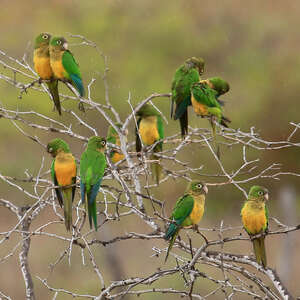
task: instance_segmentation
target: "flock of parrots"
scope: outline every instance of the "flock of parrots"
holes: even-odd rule
[[[188,106],[192,106],[195,113],[210,120],[214,136],[216,122],[226,127],[230,120],[223,115],[222,107],[223,103],[218,97],[229,91],[229,84],[224,80],[218,77],[201,80],[200,76],[204,69],[204,59],[192,57],[188,59],[176,70],[172,84],[172,100],[171,117],[175,120],[179,119],[182,138],[188,133]],[[48,86],[52,99],[59,114],[61,115],[61,108],[58,89],[58,81],[67,82],[76,88],[81,98],[84,96],[84,88],[79,67],[68,47],[66,39],[62,37],[52,37],[47,33],[42,33],[35,39],[34,59],[34,67],[40,78],[40,82],[44,81]],[[107,164],[105,153],[106,142],[120,146],[119,135],[111,125],[108,130],[107,139],[96,136],[89,138],[87,146],[80,159],[80,182],[81,202],[85,204],[91,230],[93,223],[96,231],[98,229],[96,199]],[[67,143],[61,139],[57,138],[48,143],[47,150],[53,157],[51,168],[51,175],[59,204],[64,210],[65,226],[69,232],[72,225],[72,204],[75,195],[77,167],[76,162]],[[268,198],[268,190],[260,186],[252,186],[241,212],[242,222],[245,229],[252,239],[255,256],[258,263],[265,267],[267,266],[264,240],[268,225],[268,213],[265,203]],[[188,186],[186,192],[176,203],[171,216],[171,221],[164,237],[170,241],[166,256],[166,260],[181,228],[198,224],[204,212],[205,200],[208,189],[204,183],[199,181],[192,181]],[[155,153],[162,151],[164,135],[163,121],[159,112],[150,104],[145,104],[136,114],[137,118],[136,141],[136,151],[140,152],[143,145],[148,146],[155,145],[153,149],[151,168],[157,184],[159,184],[161,173],[161,167]],[[124,159],[122,152],[117,148],[109,154],[110,161],[114,164]],[[174,101],[176,105],[174,112]],[[115,125],[120,127],[120,123]]]

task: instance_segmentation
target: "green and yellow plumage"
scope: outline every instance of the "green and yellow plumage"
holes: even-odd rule
[[[164,237],[165,239],[170,241],[165,260],[166,261],[175,241],[180,229],[187,226],[195,225],[199,223],[203,215],[205,207],[205,195],[207,194],[208,190],[205,184],[198,181],[194,181],[189,184],[187,189],[185,195],[178,199],[172,213],[171,218],[173,222],[169,226]]]
[[[50,62],[49,45],[51,37],[50,33],[42,33],[35,38],[34,54],[33,57],[34,67],[36,71],[42,80],[47,80],[47,85],[49,89],[51,96],[56,108],[61,116],[61,108],[58,90],[58,80],[54,79],[54,74],[51,67]]]
[[[96,136],[89,138],[88,144],[86,149],[83,153],[81,157],[80,164],[80,179],[81,201],[83,203],[85,203],[85,208],[87,212],[89,220],[90,227],[92,230],[92,224],[94,223],[95,230],[97,231],[97,217],[96,198],[102,181],[107,164],[104,152],[106,145],[106,139]]]
[[[142,142],[146,146],[150,146],[156,143],[153,150],[154,153],[161,152],[163,147],[163,142],[161,141],[164,137],[164,130],[163,121],[161,115],[152,105],[146,104],[136,113],[138,118],[137,123],[138,127],[136,133],[136,151],[140,152],[142,148]],[[162,168],[159,162],[152,162],[151,165],[152,172],[155,176],[156,183],[159,184]],[[159,160],[154,154],[151,156],[151,160]]]
[[[242,208],[241,212],[242,222],[245,229],[249,235],[251,237],[258,234],[266,232],[268,227],[268,211],[264,201],[268,200],[269,194],[267,189],[263,187],[259,186],[252,186],[249,192],[248,197]],[[253,247],[257,262],[263,265],[264,269],[267,265],[267,261],[264,241],[266,236],[262,236],[257,238],[253,239]]]
[[[108,130],[107,137],[106,141],[110,143],[120,147],[120,138],[117,132],[113,127],[114,126],[109,126]],[[115,164],[120,161],[124,159],[124,154],[119,150],[114,150],[110,152],[110,157],[111,161]],[[118,123],[116,125],[119,129],[120,127],[121,129],[122,125]],[[126,130],[126,134],[127,136],[127,132]]]
[[[64,37],[53,37],[50,42],[49,53],[50,51],[50,64],[53,71],[55,77],[63,81],[69,82],[76,88],[82,98],[84,96],[85,92],[79,67],[75,60],[73,55],[68,49],[68,43]]]
[[[197,58],[193,57],[186,60],[184,64],[179,67],[176,71],[173,78],[172,85],[172,95],[171,102],[172,100],[171,112],[171,116],[175,120],[180,119],[181,134],[183,138],[188,132],[188,108],[191,104],[191,86],[195,83],[200,81],[200,76],[203,72],[204,68],[204,60],[201,58]],[[176,105],[175,112],[173,107],[175,102]]]
[[[72,204],[74,199],[76,186],[76,177],[77,169],[76,162],[74,157],[71,153],[68,144],[64,141],[60,139],[54,139],[48,143],[47,147],[47,151],[54,157],[51,167],[51,174],[54,185],[61,187],[55,189],[58,201],[60,206],[64,208],[65,225],[68,232],[71,228],[72,224]]]

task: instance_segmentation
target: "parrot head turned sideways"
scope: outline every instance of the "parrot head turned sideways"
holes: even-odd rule
[[[105,151],[106,143],[106,139],[102,137],[97,136],[93,136],[95,137],[90,138],[88,142],[87,149],[90,150],[96,150],[100,152],[104,152]]]
[[[217,96],[223,95],[229,91],[230,87],[228,82],[219,77],[211,77],[213,78],[209,78],[209,82],[212,84],[212,88],[216,91],[217,91],[218,95]]]
[[[191,193],[195,195],[203,195],[208,193],[208,189],[206,185],[202,182],[198,181],[192,181],[188,186],[186,192]]]
[[[188,67],[189,69],[194,68],[198,69],[199,75],[202,75],[204,71],[204,66],[205,64],[203,59],[201,58],[192,57],[192,58],[187,59],[185,62],[185,63]]]
[[[48,33],[42,33],[40,34],[36,37],[35,42],[34,48],[36,49],[42,47],[48,47],[51,39],[51,35]]]
[[[49,142],[47,146],[47,152],[51,154],[54,157],[56,157],[57,153],[62,150],[63,151],[66,153],[69,153],[70,151],[70,149],[67,143],[62,140],[58,138],[56,138]]]
[[[263,202],[267,201],[269,198],[269,192],[266,188],[259,186],[252,186],[249,192],[248,196],[248,200],[254,199],[258,201]]]

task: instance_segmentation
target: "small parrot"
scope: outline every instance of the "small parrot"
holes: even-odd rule
[[[92,224],[94,223],[95,230],[97,231],[97,220],[96,201],[96,197],[98,193],[104,174],[107,164],[105,155],[106,141],[105,139],[97,136],[94,136],[89,139],[86,150],[82,154],[80,162],[80,179],[81,201],[83,203],[85,203],[85,208],[88,214],[90,227],[92,230]]]
[[[63,81],[69,82],[76,88],[82,98],[84,96],[85,92],[79,67],[75,60],[73,55],[68,49],[68,43],[64,37],[52,37],[50,43],[49,52],[50,50],[50,64],[53,71],[55,77]],[[80,109],[84,109],[81,102],[79,104]]]
[[[142,150],[142,144],[148,146],[152,145],[156,143],[153,150],[154,153],[161,152],[163,147],[163,142],[161,141],[164,137],[164,129],[163,122],[162,118],[160,114],[153,106],[149,104],[144,104],[136,114],[138,118],[137,122],[136,139],[136,151],[139,152]],[[157,184],[159,184],[162,168],[159,162],[151,163],[152,174],[155,178]],[[150,158],[152,160],[159,160],[153,153]],[[140,138],[142,139],[142,143],[141,142]]]
[[[112,144],[114,144],[120,147],[120,138],[118,134],[115,129],[111,126],[109,126],[108,130],[107,137],[106,141]],[[115,164],[120,161],[124,159],[124,154],[121,153],[120,150],[114,150],[110,152],[110,157],[111,161]],[[118,123],[115,125],[119,128],[123,127],[122,126],[122,125]],[[126,134],[127,136],[128,132],[126,129]]]
[[[193,108],[196,114],[202,116],[211,116],[211,127],[212,125],[214,136],[215,134],[215,125],[213,121],[214,117],[221,124],[225,127],[229,127],[227,123],[232,122],[223,115],[221,106],[217,100],[217,96],[220,92],[211,88],[206,82],[196,82],[191,87],[191,100]],[[228,85],[227,81],[222,80],[220,86],[220,90],[222,91],[227,89]]]
[[[258,234],[267,232],[268,226],[268,212],[267,207],[265,204],[269,197],[269,193],[267,189],[261,186],[252,186],[249,192],[247,200],[245,202],[241,211],[242,222],[245,229],[249,235],[251,237]],[[267,265],[266,253],[264,241],[266,236],[262,236],[252,240],[254,252],[256,257],[256,261],[260,264],[262,264],[265,269]]]
[[[58,201],[60,205],[64,210],[65,224],[67,231],[70,231],[72,224],[72,204],[74,199],[76,186],[76,178],[77,168],[75,159],[71,152],[69,147],[67,143],[61,139],[56,138],[49,142],[47,146],[47,150],[54,158],[51,167],[51,174],[54,185],[61,187],[55,189]]]
[[[180,119],[181,134],[183,138],[188,132],[188,108],[191,104],[191,86],[195,83],[200,81],[200,77],[204,70],[204,60],[201,58],[197,58],[193,57],[188,59],[177,69],[173,78],[172,84],[171,111],[171,119],[173,116],[174,120]],[[176,104],[175,114],[173,110],[174,101]]]
[[[198,224],[202,218],[204,212],[205,204],[205,197],[208,192],[208,188],[203,182],[197,181],[192,181],[188,186],[184,196],[178,199],[174,208],[171,216],[173,223],[170,224],[164,236],[165,240],[171,240],[167,252],[165,260],[166,263],[169,253],[172,248],[180,229],[189,226]]]
[[[50,63],[49,45],[51,37],[50,33],[42,33],[36,37],[35,41],[33,61],[34,63],[34,67],[36,71],[42,80],[48,80],[47,85],[49,89],[52,99],[56,108],[61,116],[61,108],[58,90],[58,80],[54,78],[54,75]]]

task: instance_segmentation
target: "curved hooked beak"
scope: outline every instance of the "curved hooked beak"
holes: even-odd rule
[[[208,189],[206,185],[204,185],[203,189],[206,194],[208,193]]]
[[[269,199],[269,194],[267,192],[264,196],[264,198],[267,202]]]
[[[66,50],[68,50],[68,43],[66,42],[64,43],[63,44],[63,48]]]

